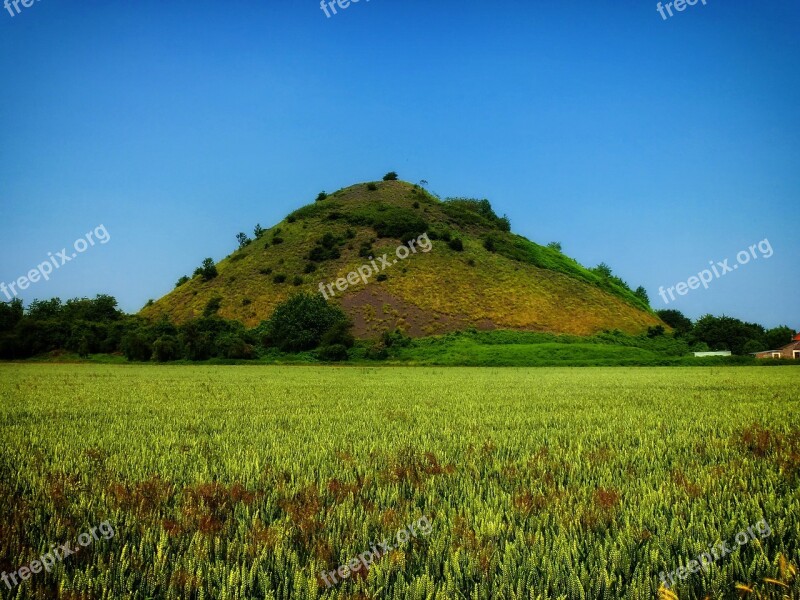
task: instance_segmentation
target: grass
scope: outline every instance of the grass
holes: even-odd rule
[[[796,369],[564,368],[537,369],[264,367],[0,364],[0,511],[0,569],[8,572],[107,520],[117,534],[59,563],[53,572],[35,574],[15,591],[15,598],[419,598],[650,599],[658,596],[658,572],[676,569],[702,550],[765,519],[773,531],[675,585],[679,599],[734,598],[736,584],[798,598],[800,587],[787,565],[800,563],[800,414],[796,391],[800,378]],[[433,532],[379,559],[365,575],[328,590],[316,578],[424,515],[430,518]],[[786,589],[764,579],[781,580]]]

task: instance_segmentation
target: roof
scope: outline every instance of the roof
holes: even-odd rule
[[[794,336],[793,341],[800,341],[800,333],[798,333],[798,334]]]

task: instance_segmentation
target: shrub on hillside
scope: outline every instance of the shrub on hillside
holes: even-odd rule
[[[276,274],[273,278],[273,283],[277,284],[281,284],[285,282],[287,277],[285,274],[279,273],[281,274]]]
[[[328,194],[324,191],[323,191],[319,193],[315,201],[318,202],[325,200],[328,196]]]
[[[308,260],[314,262],[323,262],[327,260],[332,260],[340,258],[341,254],[339,248],[344,242],[328,231],[320,239],[316,241],[315,245],[309,253]]]
[[[236,237],[239,249],[243,249],[244,248],[251,243],[252,240],[243,232],[239,232]]]
[[[203,262],[201,266],[196,269],[194,273],[195,276],[199,276],[205,281],[209,281],[214,278],[217,277],[218,273],[215,265],[212,258],[206,258]]]
[[[370,183],[367,185],[367,189],[370,191],[376,191],[378,188],[376,184],[374,183]]]
[[[177,282],[175,286],[176,288],[179,287],[190,280],[189,279],[187,276],[182,276]]]
[[[383,181],[397,181],[398,179],[398,175],[396,172],[392,171],[388,173],[383,177]]]
[[[207,317],[215,315],[219,310],[221,306],[222,298],[220,297],[214,297],[208,301],[205,307],[203,312],[203,316]]]
[[[463,251],[463,243],[461,239],[459,238],[453,238],[448,244],[449,248],[455,251],[459,252]]]

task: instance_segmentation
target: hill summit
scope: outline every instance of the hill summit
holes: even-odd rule
[[[421,187],[397,180],[357,184],[328,195],[321,193],[316,202],[300,208],[270,229],[255,228],[253,240],[240,233],[240,248],[215,265],[210,260],[190,278],[184,276],[173,291],[141,310],[142,316],[155,319],[165,316],[178,323],[213,313],[254,326],[271,315],[276,306],[298,291],[321,293],[341,306],[352,319],[356,337],[371,338],[398,327],[411,336],[433,335],[473,327],[480,329],[511,329],[585,335],[615,329],[636,335],[661,322],[645,301],[605,267],[588,269],[562,253],[555,243],[544,247],[512,233],[507,218],[497,216],[487,200],[457,199],[439,200]],[[368,278],[353,275],[368,270],[373,271]]]

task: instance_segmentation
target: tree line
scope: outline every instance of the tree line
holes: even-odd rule
[[[298,293],[279,305],[270,317],[251,329],[237,321],[224,319],[216,314],[219,305],[211,301],[201,317],[177,325],[165,318],[154,321],[121,312],[114,297],[100,294],[94,298],[35,300],[26,310],[21,299],[0,303],[0,359],[10,360],[23,359],[59,351],[71,352],[85,358],[93,354],[123,354],[130,361],[202,361],[212,359],[255,359],[269,352],[311,352],[323,361],[347,361],[349,351],[355,344],[350,322],[341,308],[328,302],[318,294]],[[693,322],[678,310],[657,310],[658,317],[673,330],[668,333],[662,326],[650,327],[648,337],[672,336],[687,343],[693,351],[728,350],[738,355],[779,348],[791,342],[795,332],[788,325],[767,329],[761,325],[725,316],[706,315]],[[397,332],[389,332],[373,348],[376,358],[384,358],[385,348],[396,342]]]

